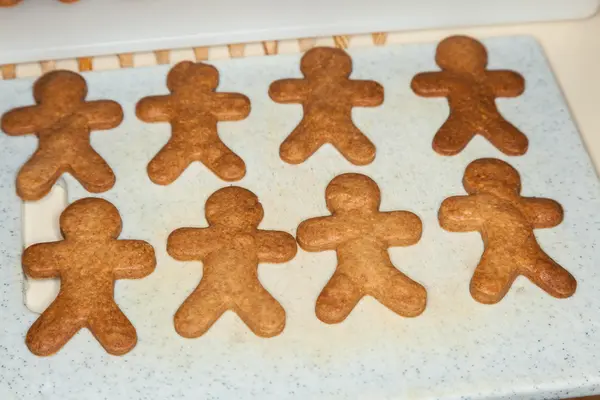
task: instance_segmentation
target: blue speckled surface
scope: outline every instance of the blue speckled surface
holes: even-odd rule
[[[352,170],[374,177],[382,189],[382,210],[409,209],[423,218],[423,239],[413,247],[391,249],[393,263],[428,288],[428,309],[416,319],[400,318],[371,299],[364,299],[345,322],[331,327],[316,320],[313,308],[317,296],[335,268],[335,253],[303,253],[285,265],[261,265],[258,276],[288,312],[286,330],[272,340],[255,337],[232,312],[224,315],[204,337],[192,340],[180,338],[173,329],[172,314],[200,279],[202,267],[197,263],[175,262],[164,251],[168,233],[179,226],[204,225],[203,206],[208,195],[225,184],[200,165],[191,166],[177,182],[165,188],[151,184],[144,171],[149,160],[168,138],[169,125],[140,123],[134,116],[134,104],[140,97],[165,92],[166,66],[86,74],[91,98],[116,98],[125,109],[125,122],[116,130],[93,133],[91,142],[115,170],[118,184],[103,196],[117,205],[125,221],[122,237],[148,240],[157,248],[158,269],[146,280],[117,282],[116,299],[138,330],[139,345],[125,357],[108,357],[87,331],[81,331],[55,356],[41,359],[28,353],[23,336],[36,316],[22,305],[20,203],[14,194],[14,174],[36,146],[34,137],[12,138],[0,134],[0,317],[0,399],[263,399],[544,398],[600,392],[600,247],[600,188],[598,179],[539,46],[532,38],[500,38],[488,40],[491,67],[516,69],[527,78],[527,91],[521,98],[498,101],[504,114],[528,135],[531,147],[525,157],[507,158],[478,136],[458,157],[440,157],[430,149],[432,136],[448,114],[445,99],[419,99],[408,86],[414,72],[433,69],[434,43],[353,50],[356,78],[375,79],[384,85],[386,98],[383,107],[355,110],[354,118],[378,147],[376,162],[366,167],[351,166],[329,147],[321,150],[304,165],[291,166],[278,159],[278,145],[301,118],[300,107],[275,104],[266,95],[269,82],[298,74],[299,55],[252,58],[214,62],[221,72],[221,90],[243,92],[252,100],[252,112],[248,120],[220,125],[222,139],[246,161],[248,174],[239,184],[257,193],[267,213],[261,227],[293,232],[302,219],[325,214],[324,189],[332,176]],[[483,249],[479,233],[451,234],[439,228],[436,213],[443,198],[463,192],[461,180],[464,167],[473,159],[492,156],[507,160],[522,173],[524,195],[557,199],[565,208],[565,220],[558,228],[535,231],[544,250],[579,279],[577,294],[565,301],[552,298],[521,277],[501,303],[491,306],[476,303],[469,295],[468,282]],[[0,81],[0,112],[31,102],[31,80]],[[87,195],[69,176],[67,180],[71,200]]]

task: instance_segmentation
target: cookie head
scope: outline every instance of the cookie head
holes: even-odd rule
[[[340,77],[346,78],[350,76],[352,69],[352,63],[351,59],[347,53],[340,49],[323,47],[319,47],[309,50],[302,58],[300,68],[303,74],[307,77],[319,77],[323,76]]]
[[[105,238],[117,238],[121,231],[122,223],[119,213],[115,206],[105,200],[98,198],[84,198],[73,203],[66,208],[61,215],[60,220],[60,227],[63,234],[66,239],[88,238],[92,237],[100,239]]]
[[[373,180],[364,175],[352,173],[340,175],[334,178],[326,188],[326,198],[327,208],[333,213],[340,211],[360,210],[371,211],[376,211],[379,209],[381,197],[379,188]]]
[[[255,229],[263,218],[264,214],[263,208],[256,195],[248,190],[238,187],[233,186],[220,189],[211,195],[208,199],[205,206],[206,218],[210,225],[218,225],[232,228],[247,229]]]
[[[170,71],[167,77],[167,85],[170,91],[176,91],[181,89],[190,88],[196,89],[199,88],[209,91],[215,90],[219,82],[219,74],[216,68],[210,65],[202,63],[194,63],[190,61],[182,61],[173,67]]]
[[[484,70],[487,64],[487,52],[484,46],[478,41],[472,38],[465,36],[451,36],[441,41],[437,47],[435,59],[439,67],[450,72],[474,72]]]
[[[74,72],[61,70],[51,72],[44,75],[35,82],[33,93],[36,103],[51,102],[58,105],[72,105],[77,104],[83,101],[87,94],[87,86],[85,81],[82,76]]]
[[[491,190],[498,189],[510,190],[519,193],[521,188],[521,183],[519,173],[511,166],[506,162],[496,159],[479,159],[472,162],[466,168],[463,180],[463,184],[466,190],[469,194],[484,193]]]

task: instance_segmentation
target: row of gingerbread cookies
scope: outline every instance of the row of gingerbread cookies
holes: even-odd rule
[[[62,173],[69,172],[90,192],[98,193],[110,189],[116,181],[111,168],[91,146],[89,139],[90,130],[115,128],[123,119],[122,107],[115,102],[105,100],[85,102],[87,87],[82,76],[66,71],[56,71],[41,77],[34,85],[35,106],[16,108],[2,117],[2,129],[9,135],[37,134],[39,141],[38,150],[19,172],[17,179],[17,192],[24,200],[36,200],[46,195]],[[182,62],[173,67],[166,80],[171,95],[145,97],[138,102],[136,111],[137,117],[146,122],[170,122],[173,133],[168,142],[150,162],[147,169],[150,179],[157,184],[167,185],[175,181],[192,162],[200,161],[224,181],[240,180],[245,174],[245,162],[220,140],[217,130],[217,122],[244,119],[250,113],[250,100],[240,93],[215,93],[219,79],[218,71],[213,67],[202,63]],[[374,161],[377,147],[354,124],[351,113],[353,107],[370,107],[380,105],[384,100],[383,87],[376,82],[349,79],[352,69],[351,59],[344,51],[332,48],[315,48],[303,55],[300,67],[305,79],[283,79],[270,84],[269,94],[274,101],[282,103],[302,103],[304,118],[280,146],[280,157],[291,164],[302,163],[326,143],[330,143],[349,161],[360,166]],[[460,152],[475,134],[481,134],[499,149],[509,155],[523,154],[527,148],[527,137],[501,116],[494,103],[496,96],[516,96],[524,90],[524,82],[521,76],[511,71],[486,71],[486,49],[478,42],[468,37],[452,37],[440,42],[435,59],[443,71],[418,74],[413,80],[412,86],[416,93],[425,96],[447,96],[450,106],[450,115],[433,139],[433,147],[439,154],[450,155]]]
[[[124,354],[135,346],[137,338],[135,329],[118,307],[113,298],[113,280],[144,277],[152,272],[156,263],[152,246],[145,242],[136,240],[117,240],[121,227],[119,212],[108,201],[88,197],[71,204],[61,215],[60,225],[65,239],[59,242],[36,244],[26,249],[23,255],[23,269],[32,278],[60,277],[61,288],[57,298],[30,328],[26,341],[31,351],[38,355],[55,354],[80,328],[87,327],[110,354]],[[192,338],[202,336],[226,310],[233,310],[256,335],[267,337],[277,335],[285,328],[286,314],[281,305],[259,282],[257,273],[258,263],[284,263],[295,257],[297,251],[295,238],[286,232],[258,230],[264,212],[258,198],[248,190],[233,186],[218,190],[207,199],[205,210],[208,228],[180,228],[171,233],[167,241],[167,252],[178,261],[202,261],[204,270],[200,283],[180,307],[174,317],[175,330],[182,336]],[[316,317],[327,323],[339,323],[347,317],[362,297],[371,296],[397,314],[408,317],[418,316],[425,309],[427,296],[425,288],[401,272],[392,264],[387,249],[396,246],[410,246],[421,240],[422,224],[419,216],[407,211],[380,212],[381,193],[376,183],[365,175],[351,173],[336,176],[325,189],[326,204],[332,215],[305,220],[297,228],[297,242],[306,251],[336,250],[338,263],[335,272],[318,297],[316,304]],[[533,229],[554,227],[563,220],[562,206],[550,199],[520,197],[520,174],[508,164],[496,159],[478,159],[466,168],[463,183],[468,195],[451,197],[442,202],[439,212],[439,223],[444,229],[455,232],[480,231],[484,244],[484,252],[471,280],[470,292],[481,303],[496,303],[502,299],[518,275],[523,275],[551,295],[562,298],[573,295],[577,283],[570,273],[551,259],[538,245]]]

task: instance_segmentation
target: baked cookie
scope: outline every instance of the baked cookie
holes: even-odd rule
[[[411,87],[416,94],[426,97],[447,97],[450,110],[449,117],[436,134],[433,140],[433,149],[441,155],[455,155],[464,149],[474,135],[479,134],[483,136],[502,152],[508,155],[523,155],[528,149],[528,138],[500,114],[495,103],[496,97],[516,97],[523,93],[525,86],[524,78],[516,72],[508,70],[487,70],[487,53],[485,47],[475,39],[464,36],[453,36],[443,40],[438,45],[435,58],[442,71],[418,73],[412,80]]]
[[[37,105],[13,109],[2,116],[1,127],[6,134],[13,136],[36,134],[39,140],[38,148],[18,173],[16,186],[18,195],[24,200],[37,200],[45,196],[63,173],[67,172],[77,179],[86,190],[96,193],[108,190],[116,183],[114,173],[105,161],[90,145],[90,130],[104,130],[117,127],[123,119],[123,111],[118,103],[108,100],[85,101],[87,86],[83,77],[71,71],[53,71],[42,76],[34,83],[33,94]]]
[[[284,309],[265,289],[258,280],[257,269],[259,263],[285,263],[295,256],[297,248],[294,238],[286,232],[260,230],[256,228],[263,217],[263,209],[256,196],[248,190],[235,186],[221,189],[212,194],[207,200],[205,210],[209,226],[205,228],[180,228],[170,234],[167,245],[167,251],[174,259],[182,261],[203,261],[204,271],[199,285],[181,306],[175,315],[174,320],[176,331],[182,336],[190,338],[202,336],[226,310],[233,310],[256,335],[266,337],[276,336],[284,329],[286,317]]]
[[[24,273],[35,279],[60,278],[61,284],[58,296],[29,329],[25,342],[33,354],[47,356],[57,352],[82,328],[88,328],[108,353],[118,356],[127,353],[136,345],[137,337],[135,328],[115,303],[114,296],[114,281],[118,279],[138,279],[147,276],[154,270],[156,262],[153,247],[145,241],[133,240],[117,240],[121,230],[121,220],[118,210],[108,201],[97,198],[85,198],[72,203],[61,214],[60,227],[65,240],[55,242],[35,244],[25,250],[22,259]]]
[[[167,76],[167,86],[172,94],[161,96],[152,96],[141,99],[137,104],[136,113],[139,119],[146,122],[170,122],[172,129],[172,135],[168,142],[150,162],[147,169],[150,179],[156,184],[167,185],[176,180],[193,161],[200,161],[221,179],[228,181],[240,180],[245,174],[245,165],[242,159],[230,150],[219,138],[217,127],[218,121],[234,121],[246,118],[250,111],[250,100],[240,93],[219,93],[215,92],[219,82],[219,74],[216,68],[206,64],[183,61],[173,67]]]
[[[0,7],[6,7],[16,5],[22,1],[23,0],[0,0]],[[79,1],[77,0],[60,0],[61,2],[66,3],[73,3]]]
[[[281,145],[280,156],[286,162],[293,164],[302,163],[326,143],[330,143],[347,159],[352,163],[358,165],[368,164],[374,160],[376,149],[372,142],[355,126],[351,115],[353,107],[374,107],[382,104],[384,98],[383,87],[374,81],[349,80],[352,69],[352,61],[349,55],[339,48],[312,48],[302,58],[300,67],[305,79],[284,79],[273,82],[269,89],[269,95],[276,102],[285,104],[298,103],[303,105],[304,116],[300,123]]]
[[[557,226],[563,219],[563,208],[555,201],[550,199],[520,196],[521,185],[519,173],[506,162],[496,159],[480,159],[474,161],[467,166],[462,183],[469,195],[452,197],[443,201],[439,211],[439,221],[442,228],[452,232],[480,231],[484,244],[484,252],[471,280],[470,289],[473,298],[482,303],[490,304],[499,302],[505,295],[518,275],[523,275],[552,296],[563,298],[571,296],[575,292],[577,283],[573,276],[549,257],[538,245],[533,230]]]
[[[318,251],[335,250],[338,260],[336,271],[319,296],[316,305],[316,316],[325,323],[339,323],[347,317],[362,297],[370,295],[397,314],[408,317],[418,316],[425,309],[427,296],[425,288],[405,275],[393,266],[387,251],[388,247],[413,245],[420,240],[422,229],[421,219],[413,213],[405,211],[379,212],[380,191],[376,183],[365,175],[351,173],[340,175],[334,178],[327,187],[325,195],[327,206],[333,215],[309,219],[300,224],[297,231],[297,239],[301,248],[308,251]]]

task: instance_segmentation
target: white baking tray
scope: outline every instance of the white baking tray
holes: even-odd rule
[[[289,165],[279,160],[278,146],[301,118],[301,106],[274,104],[266,94],[271,81],[299,75],[299,55],[249,58],[213,62],[222,75],[219,90],[245,93],[252,100],[252,112],[246,120],[219,124],[222,139],[247,162],[247,176],[237,184],[256,192],[265,209],[264,229],[278,229],[293,233],[303,219],[326,214],[324,189],[335,175],[351,171],[370,175],[382,189],[382,210],[410,210],[421,217],[424,227],[422,240],[413,247],[389,249],[394,264],[428,289],[427,310],[415,319],[401,318],[370,298],[363,299],[345,322],[337,325],[322,324],[314,314],[314,302],[335,268],[335,253],[299,253],[289,264],[259,266],[259,279],[288,312],[285,332],[271,340],[255,337],[233,313],[227,313],[203,337],[191,340],[179,337],[173,328],[172,315],[201,278],[201,263],[175,261],[165,253],[167,234],[181,226],[205,226],[204,202],[211,193],[226,185],[200,164],[193,165],[173,184],[165,187],[152,184],[146,174],[146,164],[169,138],[168,124],[144,124],[135,118],[135,102],[146,95],[166,93],[165,78],[169,66],[87,73],[91,99],[116,99],[125,109],[125,121],[115,130],[92,133],[92,144],[113,168],[118,179],[113,189],[101,195],[119,207],[124,223],[122,238],[144,239],[155,246],[158,262],[156,271],[146,279],[116,282],[116,300],[138,330],[138,347],[123,357],[108,356],[87,330],[81,331],[56,355],[45,359],[31,355],[24,343],[25,333],[37,316],[24,306],[20,255],[23,247],[21,204],[14,191],[15,173],[35,148],[36,138],[0,136],[0,218],[2,249],[0,253],[0,399],[42,398],[135,400],[149,398],[172,399],[271,399],[538,398],[566,397],[600,392],[600,370],[596,321],[600,320],[599,242],[600,238],[600,184],[541,50],[532,38],[487,39],[491,67],[515,69],[525,76],[528,88],[522,97],[498,101],[503,114],[530,137],[530,149],[524,157],[506,157],[479,136],[457,157],[440,157],[431,148],[432,137],[449,113],[445,99],[424,99],[412,94],[408,83],[416,72],[434,69],[434,43],[351,50],[355,65],[353,79],[377,79],[385,88],[385,103],[379,108],[355,109],[352,117],[378,147],[376,161],[365,167],[352,166],[330,147],[323,148],[303,165]],[[560,300],[547,295],[524,278],[517,279],[508,295],[496,306],[478,304],[469,295],[468,284],[483,248],[479,233],[450,233],[440,229],[436,214],[443,198],[464,193],[461,181],[466,164],[479,157],[496,157],[507,161],[521,172],[524,196],[542,196],[558,200],[565,208],[565,221],[556,228],[535,231],[543,250],[574,274],[579,285],[575,296]],[[0,81],[0,112],[32,102],[31,80]],[[65,180],[69,200],[89,195],[68,175]]]
[[[165,49],[308,37],[459,26],[554,20],[588,17],[598,9],[599,0],[373,0],[277,0],[169,0],[82,0],[75,4],[65,4],[55,0],[25,0],[17,7],[0,9],[0,65],[4,64]]]

